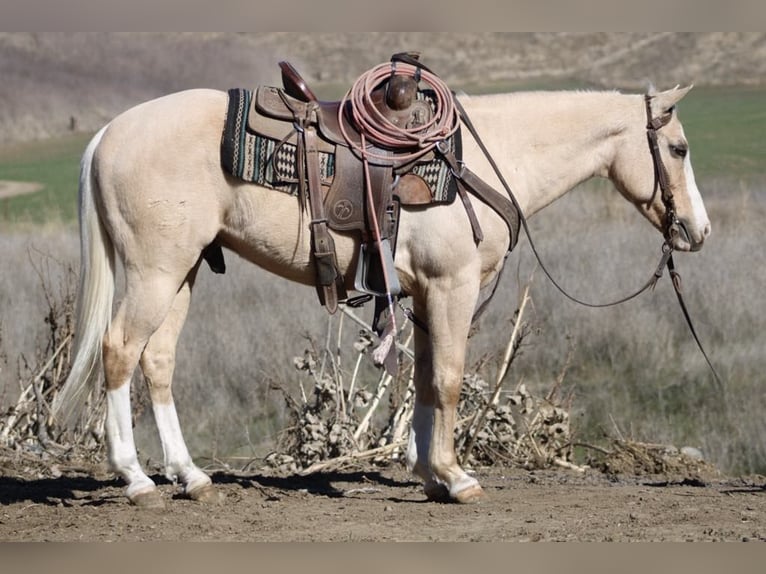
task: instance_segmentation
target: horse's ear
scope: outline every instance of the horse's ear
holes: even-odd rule
[[[677,86],[673,89],[654,94],[654,109],[656,113],[663,114],[671,112],[673,107],[692,89],[693,85],[690,85],[684,88]]]

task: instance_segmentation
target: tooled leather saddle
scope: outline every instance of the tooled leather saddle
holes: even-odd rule
[[[334,243],[329,230],[358,233],[362,240],[355,276],[354,289],[380,300],[383,295],[397,296],[400,292],[393,263],[400,206],[452,201],[459,194],[471,219],[476,243],[482,240],[481,230],[465,191],[464,185],[497,210],[487,198],[498,193],[476,178],[465,180],[471,174],[460,162],[460,131],[441,147],[412,162],[396,151],[366,143],[365,149],[372,152],[365,168],[357,150],[362,141],[361,132],[345,108],[347,101],[320,101],[291,64],[281,61],[283,88],[259,86],[253,94],[230,90],[229,115],[245,121],[248,133],[274,142],[260,166],[249,165],[245,152],[246,140],[226,133],[235,122],[227,121],[221,151],[222,164],[228,172],[240,176],[258,169],[280,173],[280,149],[294,148],[293,168],[290,176],[302,209],[309,211],[313,258],[316,268],[318,297],[329,312],[334,313],[339,302],[347,301],[346,282],[337,265]],[[425,91],[418,91],[418,79],[393,73],[371,93],[371,98],[378,113],[390,123],[408,129],[424,125],[432,118],[433,109]],[[451,191],[437,200],[418,167],[433,161],[445,164]],[[511,230],[511,247],[515,245],[519,219],[499,211]],[[222,258],[214,244],[202,254],[211,265]],[[394,54],[391,61],[417,62],[417,54]],[[378,225],[380,241],[371,233],[373,219]],[[387,275],[389,284],[382,279]]]

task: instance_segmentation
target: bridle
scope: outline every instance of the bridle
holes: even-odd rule
[[[697,345],[713,374],[719,390],[723,396],[724,386],[717,372],[713,366],[697,334],[683,297],[682,290],[681,275],[676,271],[672,255],[672,239],[683,232],[689,240],[691,236],[683,221],[677,218],[674,199],[670,186],[668,173],[659,151],[657,131],[669,123],[673,113],[673,106],[658,118],[652,118],[651,107],[651,94],[644,95],[647,118],[647,136],[655,173],[655,180],[653,198],[658,186],[665,211],[663,230],[665,241],[662,248],[663,252],[663,258],[657,270],[655,284],[662,272],[662,267],[667,266],[677,298],[691,333]]]
[[[665,213],[662,231],[666,243],[670,244],[673,238],[683,231],[686,236],[690,237],[684,223],[677,217],[674,200],[667,170],[660,153],[658,141],[658,130],[667,125],[672,119],[674,107],[669,108],[661,117],[652,118],[651,102],[653,95],[647,94],[644,97],[647,118],[646,133],[653,164],[655,176],[654,190],[648,202],[649,204],[653,200],[659,187],[662,202],[665,208]]]

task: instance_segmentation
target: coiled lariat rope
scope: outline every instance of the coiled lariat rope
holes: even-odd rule
[[[364,158],[391,160],[389,156],[366,149],[366,143],[370,143],[378,147],[400,152],[412,150],[408,153],[396,153],[397,163],[407,163],[429,152],[440,142],[452,136],[459,129],[459,118],[450,89],[437,75],[417,66],[399,61],[378,65],[360,76],[343,99],[339,108],[339,122],[342,133],[348,144]],[[397,126],[386,118],[376,106],[372,96],[374,91],[386,80],[395,74],[424,81],[433,88],[433,116],[427,123],[409,128]],[[355,142],[348,134],[342,117],[347,107],[351,119],[362,138],[361,145]]]
[[[460,122],[451,91],[439,77],[424,68],[399,61],[393,61],[375,67],[361,75],[343,98],[339,107],[338,118],[341,131],[348,145],[361,157],[364,167],[365,185],[368,205],[374,205],[369,168],[370,160],[391,160],[390,154],[377,153],[369,148],[368,144],[387,150],[395,152],[398,165],[413,161],[430,152],[440,143],[451,137],[459,128]],[[396,125],[383,115],[373,100],[373,92],[394,75],[414,78],[417,84],[422,80],[433,88],[433,113],[431,119],[422,124],[408,128]],[[373,359],[376,364],[383,364],[392,348],[397,331],[394,302],[386,263],[382,261],[381,265],[391,323],[379,346],[373,351]],[[379,225],[374,208],[369,213],[376,243],[382,258],[383,248]],[[348,134],[343,115],[347,109],[351,120],[361,137],[358,143]]]

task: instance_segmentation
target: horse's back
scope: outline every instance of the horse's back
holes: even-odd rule
[[[154,152],[156,147],[170,143],[172,147],[166,150],[169,155],[186,140],[196,141],[202,143],[205,136],[216,135],[213,140],[216,145],[222,129],[226,111],[227,93],[210,89],[193,89],[170,94],[141,103],[121,113],[112,120],[100,146],[102,150],[111,146],[121,146],[123,153],[130,152],[133,143],[140,142],[137,148],[146,152]]]

